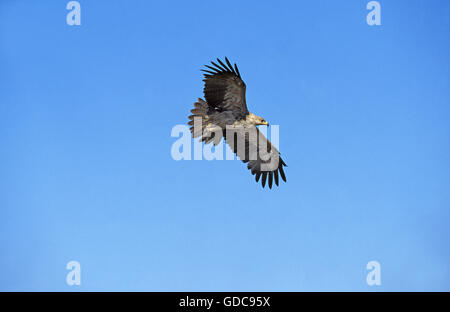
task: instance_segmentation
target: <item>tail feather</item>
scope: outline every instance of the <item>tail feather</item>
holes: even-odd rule
[[[214,140],[214,145],[217,145],[220,141],[221,137],[215,137],[215,133],[211,132],[215,127],[211,123],[210,116],[208,116],[209,108],[208,104],[203,100],[199,98],[197,102],[194,103],[194,107],[191,111],[193,115],[187,116],[190,120],[187,124],[191,126],[190,129],[193,138],[201,137],[199,141],[205,141],[205,144],[207,144]],[[196,126],[195,123],[199,123]]]
[[[193,103],[195,108],[191,110],[192,115],[191,115],[187,117],[191,120],[187,124],[191,126],[190,130],[194,138],[200,136],[205,128],[207,123],[208,115],[208,107],[207,103],[203,100],[199,98],[197,102]],[[194,127],[194,121],[201,122],[202,126],[200,127],[195,127],[195,130]]]

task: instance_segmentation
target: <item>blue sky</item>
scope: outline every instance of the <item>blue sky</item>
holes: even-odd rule
[[[60,291],[251,291],[391,291],[450,290],[450,191],[450,101],[449,30],[450,3],[446,1],[381,1],[381,26],[367,26],[367,1],[81,1],[81,26],[66,25],[66,1],[0,1],[0,291]],[[176,139],[170,136],[173,125],[185,124],[194,101],[202,95],[201,65],[224,55],[237,63],[247,87],[248,109],[280,127],[280,149],[287,164],[287,182],[274,189],[262,189],[240,161],[173,161],[169,150]],[[74,259],[81,264],[81,286],[66,285],[66,264]],[[373,259],[381,264],[381,286],[366,285],[366,264]]]

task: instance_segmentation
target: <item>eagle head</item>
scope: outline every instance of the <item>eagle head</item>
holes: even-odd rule
[[[252,113],[249,113],[246,117],[246,121],[254,125],[264,125],[269,126],[269,123],[263,119],[263,118]]]

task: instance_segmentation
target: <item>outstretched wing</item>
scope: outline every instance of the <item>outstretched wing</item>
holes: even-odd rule
[[[211,62],[213,66],[205,65],[208,69],[201,69],[205,72],[203,81],[205,82],[204,91],[205,100],[211,108],[220,111],[232,111],[237,118],[244,118],[249,113],[246,105],[245,94],[246,86],[241,77],[236,64],[234,64],[234,68],[225,56],[226,65],[219,59],[217,59],[218,63]]]
[[[255,177],[256,183],[261,179],[262,186],[264,189],[267,179],[268,181],[269,188],[272,188],[273,180],[278,187],[279,183],[279,174],[286,183],[286,177],[282,166],[287,166],[282,159],[279,152],[263,134],[255,127],[245,128],[241,127],[241,128],[228,129],[225,135],[227,144],[229,145],[231,149],[244,163],[248,163],[247,167]]]

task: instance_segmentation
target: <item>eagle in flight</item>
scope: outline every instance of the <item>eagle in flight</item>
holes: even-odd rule
[[[225,57],[226,65],[218,58],[216,62],[211,62],[212,66],[205,65],[204,73],[204,94],[205,100],[199,98],[191,111],[193,115],[189,116],[189,123],[193,139],[198,137],[207,144],[211,142],[216,146],[223,138],[232,150],[244,163],[248,163],[247,167],[255,177],[256,183],[261,179],[263,189],[268,181],[268,188],[272,188],[273,180],[278,187],[279,183],[279,175],[286,182],[285,174],[283,169],[286,165],[280,156],[279,152],[264,135],[260,132],[256,126],[269,124],[264,119],[248,111],[245,96],[246,86],[236,65],[232,66],[229,60]]]

